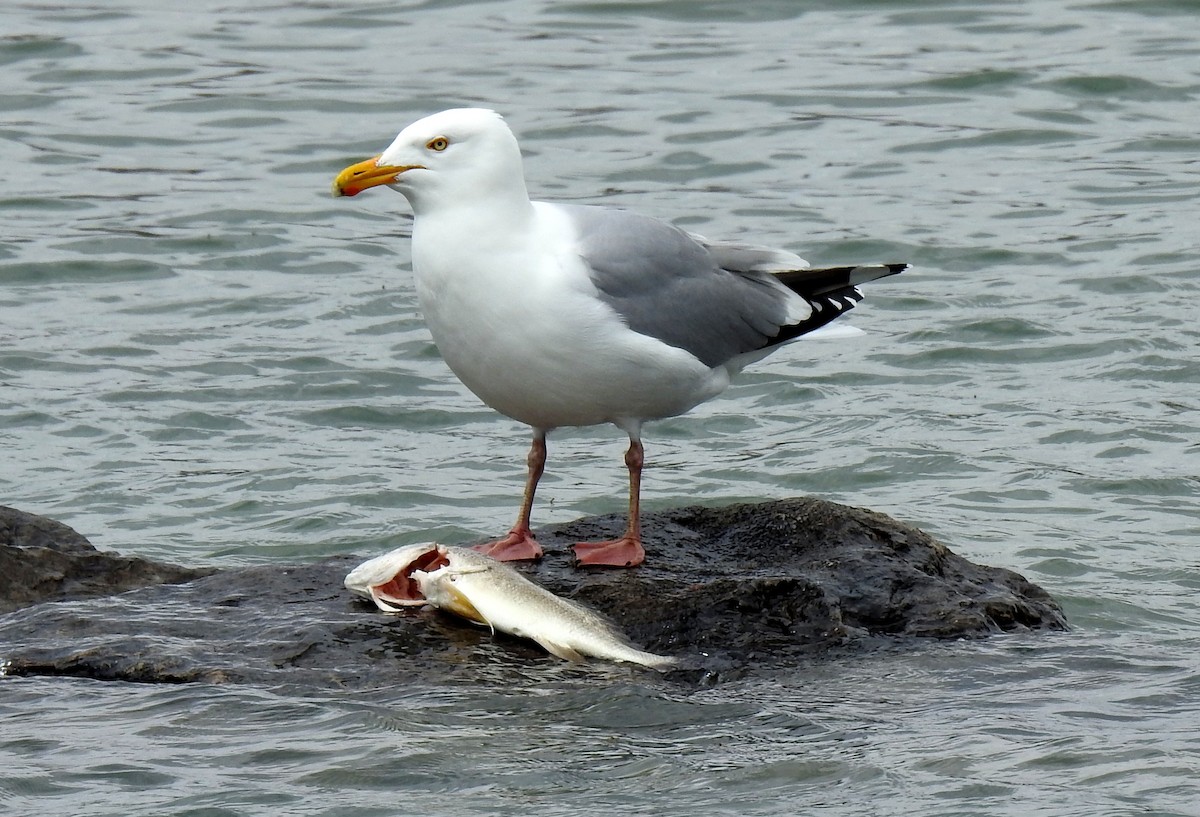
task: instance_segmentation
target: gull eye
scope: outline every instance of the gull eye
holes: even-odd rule
[[[426,144],[426,148],[431,151],[440,152],[445,150],[449,145],[449,140],[445,137],[440,136],[430,140]]]

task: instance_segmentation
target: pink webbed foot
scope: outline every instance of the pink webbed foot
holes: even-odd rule
[[[532,534],[531,530],[514,528],[505,538],[492,542],[473,546],[472,549],[499,561],[537,560],[543,556],[543,550]]]
[[[626,536],[619,539],[596,542],[581,542],[574,546],[577,565],[623,567],[632,567],[640,564],[644,561],[645,555],[640,539]]]

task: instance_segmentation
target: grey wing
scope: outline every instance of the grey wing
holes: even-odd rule
[[[767,347],[783,326],[804,318],[807,305],[765,271],[725,269],[713,252],[680,229],[660,221],[628,212],[595,207],[564,206],[577,230],[581,253],[601,299],[616,311],[631,329],[691,353],[706,365],[716,367],[740,355]]]
[[[712,240],[696,233],[687,233],[690,237],[707,250],[719,266],[730,271],[777,273],[798,271],[810,267],[806,260],[789,251],[738,242],[719,240]]]

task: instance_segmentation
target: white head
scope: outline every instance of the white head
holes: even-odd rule
[[[333,190],[335,196],[352,196],[370,187],[388,185],[404,194],[418,216],[444,205],[453,206],[482,201],[528,204],[519,146],[510,129],[495,111],[477,108],[460,108],[447,110],[421,119],[406,127],[380,155],[346,168],[335,179]]]

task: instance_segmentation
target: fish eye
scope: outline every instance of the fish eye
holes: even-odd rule
[[[440,136],[427,142],[425,147],[431,151],[440,152],[445,150],[449,145],[449,141],[446,137]]]

